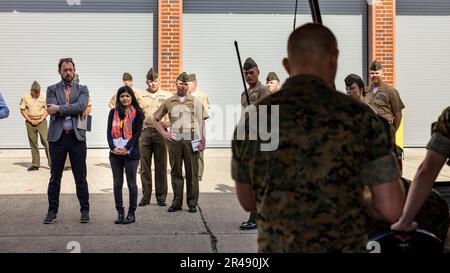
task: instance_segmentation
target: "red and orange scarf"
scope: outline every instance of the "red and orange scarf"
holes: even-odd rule
[[[123,138],[128,140],[132,138],[132,123],[134,119],[136,116],[137,110],[132,106],[131,105],[126,113],[124,120],[121,120],[118,112],[117,109],[114,111],[114,115],[112,123],[112,135],[114,139]]]

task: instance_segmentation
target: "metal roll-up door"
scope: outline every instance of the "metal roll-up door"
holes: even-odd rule
[[[450,56],[449,52],[450,46],[450,2],[445,0],[431,0],[427,1],[411,0],[397,0],[397,75],[397,87],[405,105],[404,116],[404,140],[405,146],[416,147],[422,147],[426,145],[430,137],[431,123],[436,121],[443,109],[450,105]]]
[[[0,121],[0,130],[2,137],[0,148],[29,148],[24,120],[20,113],[18,106],[21,98],[29,89],[34,79],[40,83],[42,92],[46,92],[46,87],[61,80],[56,68],[60,57],[70,57],[74,59],[81,83],[88,86],[93,106],[93,130],[87,134],[87,147],[107,147],[106,134],[107,117],[109,110],[107,105],[110,98],[122,84],[122,74],[127,71],[133,75],[135,84],[140,89],[146,88],[145,76],[149,68],[156,63],[156,17],[157,1],[133,0],[128,1],[114,0],[50,0],[42,1],[23,0],[19,1],[0,1],[0,89],[11,111],[9,118]]]
[[[230,141],[237,118],[230,109],[239,108],[240,98],[243,87],[233,41],[238,40],[242,62],[250,55],[258,64],[261,72],[260,77],[261,82],[265,84],[265,79],[269,71],[276,71],[282,83],[288,76],[282,66],[282,59],[286,56],[287,40],[289,35],[293,28],[295,1],[251,1],[191,0],[183,1],[183,69],[190,73],[196,73],[198,82],[198,89],[204,91],[209,97],[210,103],[215,106],[214,116],[208,121],[207,144],[212,147],[223,147],[230,146]],[[367,69],[367,2],[358,0],[333,1],[319,1],[324,24],[332,30],[337,37],[340,50],[339,66],[336,81],[337,90],[344,91],[344,84],[343,80],[347,74],[354,73],[361,75],[366,79]],[[297,26],[307,22],[311,22],[311,16],[308,1],[299,1],[297,20]]]

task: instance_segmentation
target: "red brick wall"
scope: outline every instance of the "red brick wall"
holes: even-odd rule
[[[182,10],[183,0],[159,0],[158,3],[158,71],[160,84],[160,88],[170,91],[175,91],[175,81],[182,68]]]
[[[396,38],[396,0],[373,0],[368,2],[369,4],[369,64],[375,59],[380,61],[384,68],[384,81],[387,83],[395,86],[396,82],[395,44]]]

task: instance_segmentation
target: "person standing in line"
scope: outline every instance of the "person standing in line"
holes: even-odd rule
[[[114,224],[129,224],[136,221],[135,213],[137,206],[137,197],[138,193],[136,181],[137,169],[140,157],[139,140],[142,130],[144,116],[131,87],[125,85],[119,88],[117,92],[116,106],[109,113],[107,129],[107,138],[110,149],[109,158],[113,175],[114,187],[114,194],[115,206],[118,214],[118,218]],[[129,210],[125,219],[122,192],[124,170],[125,170],[129,192]]]
[[[248,93],[249,95],[250,104],[254,105],[260,100],[271,94],[267,86],[265,86],[259,81],[259,77],[260,71],[257,64],[253,59],[249,57],[244,63],[243,68],[245,79],[249,87]],[[249,219],[241,224],[240,227],[241,230],[250,230],[258,228],[256,222],[257,213],[256,211],[252,211],[249,216]],[[245,91],[241,94],[241,104],[244,109],[248,105],[247,103]]]
[[[209,117],[203,106],[199,100],[188,93],[189,85],[189,81],[187,73],[183,72],[177,78],[176,85],[177,93],[163,103],[153,115],[152,124],[165,139],[169,141],[169,157],[171,168],[171,176],[174,198],[167,212],[174,212],[182,210],[184,181],[182,169],[184,163],[186,176],[187,198],[188,211],[191,213],[197,212],[197,208],[199,196],[198,169],[198,153],[204,149],[206,142],[205,120]],[[168,113],[171,125],[170,132],[166,131],[160,121]],[[192,145],[196,142],[199,145]],[[193,146],[197,146],[195,150]]]
[[[196,74],[189,74],[188,76],[190,81],[189,92],[192,96],[199,98],[204,108],[208,111],[210,106],[208,97],[207,96],[204,92],[197,90],[197,81]],[[198,170],[199,170],[198,179],[200,181],[202,181],[204,170],[204,151],[201,151],[200,153],[199,151]]]
[[[53,224],[57,219],[57,215],[59,207],[59,199],[61,183],[65,159],[69,155],[72,167],[72,172],[75,180],[77,196],[80,204],[80,213],[81,211],[80,223],[89,223],[90,219],[89,214],[89,193],[88,189],[86,161],[87,154],[86,139],[86,131],[78,128],[78,117],[87,109],[89,98],[89,91],[87,87],[73,81],[76,69],[74,61],[70,58],[61,58],[58,64],[58,71],[61,77],[61,81],[47,88],[46,96],[47,110],[50,116],[50,124],[48,132],[49,149],[51,161],[51,175],[48,187],[48,198],[49,206],[47,214],[44,220],[44,224]]]
[[[151,67],[146,76],[147,80],[146,83],[148,87],[147,90],[142,92],[138,99],[138,102],[145,116],[143,131],[140,138],[141,159],[140,164],[140,175],[142,186],[142,198],[138,206],[145,206],[150,204],[152,193],[152,172],[151,167],[153,158],[155,169],[154,177],[156,202],[160,206],[166,206],[166,201],[168,188],[167,175],[167,142],[154,126],[152,122],[152,116],[156,111],[168,98],[174,95],[169,92],[160,89],[158,75]],[[166,131],[169,124],[167,115],[161,121]]]
[[[27,169],[29,171],[39,170],[40,164],[40,154],[38,144],[38,134],[40,137],[41,142],[45,149],[49,167],[51,166],[49,153],[48,142],[47,138],[48,134],[47,120],[46,119],[48,115],[46,107],[46,95],[41,93],[39,82],[34,81],[29,92],[26,93],[21,100],[19,107],[22,115],[25,119],[26,128],[32,156],[32,166]]]

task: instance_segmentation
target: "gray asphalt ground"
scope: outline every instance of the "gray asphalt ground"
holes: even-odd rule
[[[200,185],[199,209],[197,213],[188,213],[186,204],[180,212],[168,213],[167,207],[158,207],[153,195],[151,204],[145,207],[138,207],[136,214],[137,222],[129,225],[113,225],[116,215],[112,190],[112,175],[108,159],[108,149],[89,149],[87,161],[91,211],[91,222],[87,224],[79,224],[79,205],[76,196],[72,173],[68,170],[63,173],[58,221],[52,225],[43,225],[42,221],[46,214],[48,204],[46,193],[50,174],[43,151],[41,151],[43,165],[39,171],[26,172],[31,163],[31,155],[29,150],[0,150],[0,207],[2,211],[0,222],[0,252],[48,252],[65,253],[73,251],[94,252],[205,253],[252,253],[257,251],[257,231],[239,231],[239,224],[247,219],[248,215],[240,206],[236,197],[234,184],[230,175],[230,162],[231,154],[229,149],[208,149],[205,153],[205,173]],[[411,179],[425,154],[425,149],[405,149],[406,156],[404,163],[404,176]],[[450,181],[450,168],[445,166],[437,180],[442,181]],[[167,201],[169,206],[172,198],[169,174],[169,194]],[[127,189],[124,185],[124,204],[128,204]],[[138,177],[139,201],[141,194],[140,180]]]

